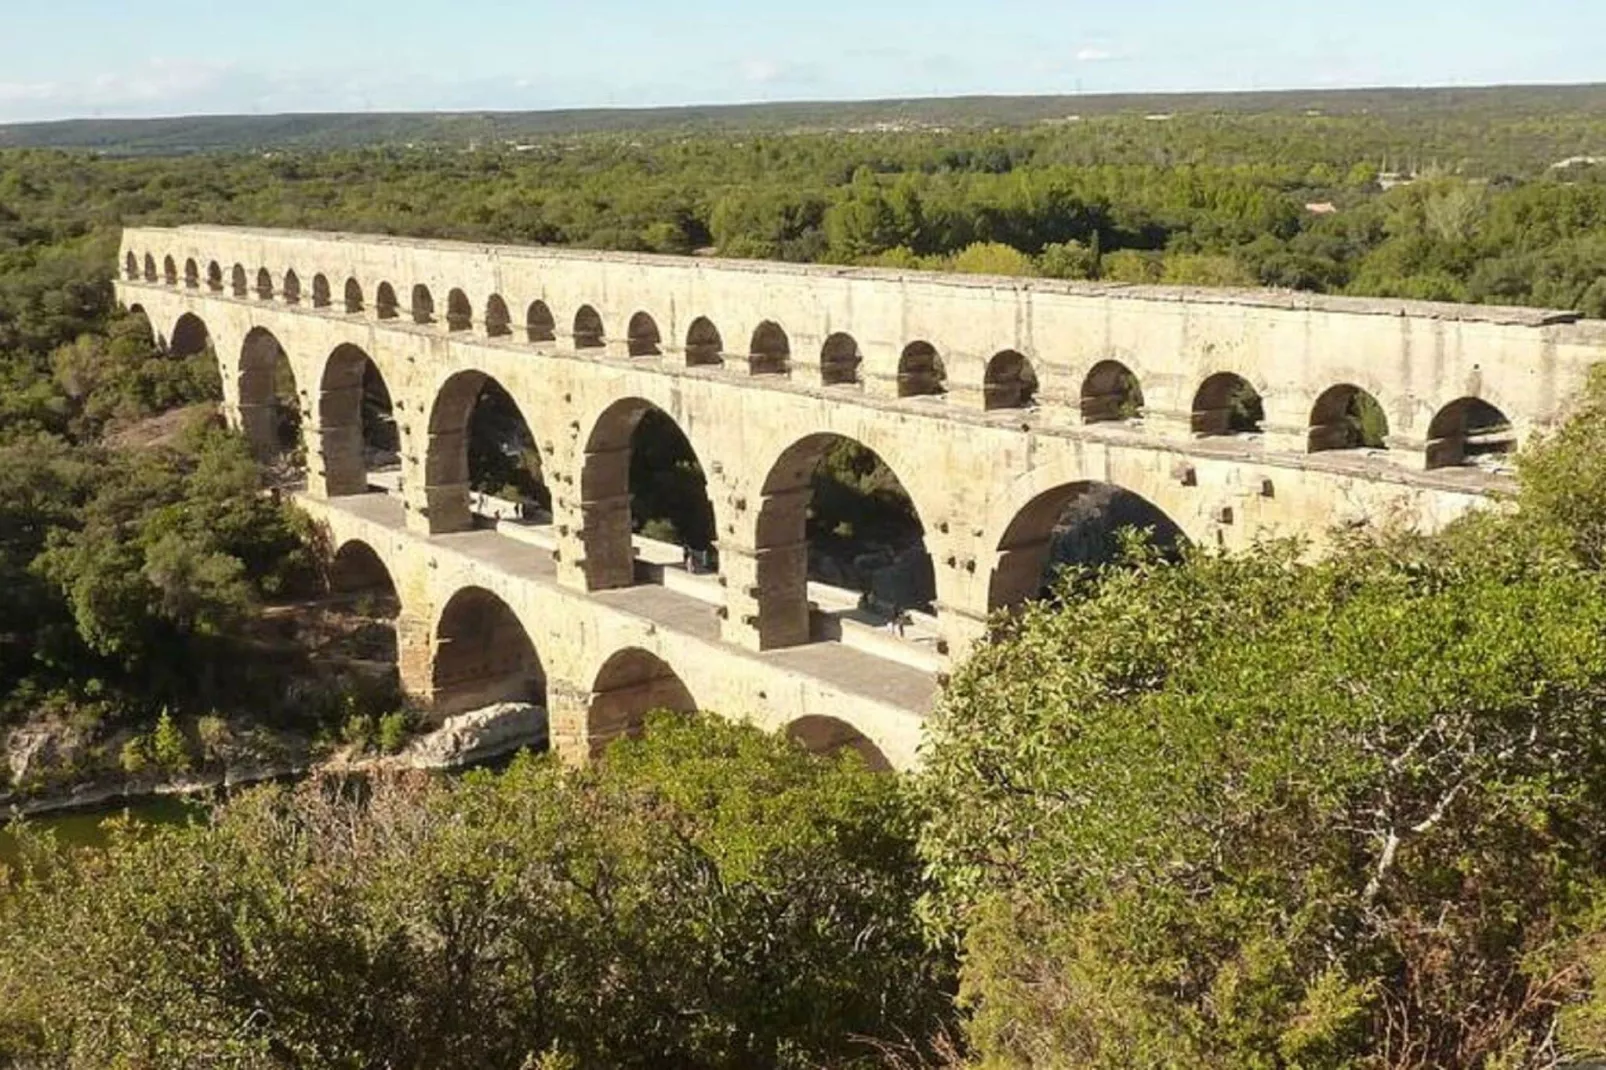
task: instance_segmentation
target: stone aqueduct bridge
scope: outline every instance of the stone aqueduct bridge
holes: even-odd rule
[[[177,351],[215,345],[229,416],[259,442],[273,438],[274,362],[287,354],[300,400],[309,472],[303,504],[328,524],[336,545],[364,542],[389,571],[404,607],[398,625],[404,686],[444,704],[491,696],[542,675],[557,746],[583,754],[653,705],[698,705],[793,729],[815,744],[872,743],[894,765],[911,764],[939,667],[982,633],[989,612],[1035,593],[1061,509],[1091,484],[1115,484],[1159,506],[1194,542],[1235,547],[1269,533],[1321,537],[1336,526],[1391,519],[1434,529],[1500,489],[1501,476],[1457,462],[1480,438],[1468,414],[1497,407],[1515,444],[1556,419],[1593,362],[1606,358],[1606,325],[1564,313],[1259,293],[1184,291],[212,227],[126,230],[119,293]],[[938,648],[892,658],[824,640],[809,601],[804,527],[811,471],[835,435],[871,447],[897,475],[919,513],[935,566]],[[628,473],[632,431],[654,407],[679,424],[705,471],[717,529],[721,574],[700,592],[639,582],[630,529]],[[539,444],[554,520],[541,547],[472,523],[467,467],[467,419],[488,376],[514,398]],[[362,377],[370,358],[392,395],[402,463],[400,495],[370,494],[361,441]],[[1362,390],[1388,415],[1387,450],[1338,449],[1346,405]],[[1229,434],[1228,395],[1241,378],[1264,399],[1260,434]]]

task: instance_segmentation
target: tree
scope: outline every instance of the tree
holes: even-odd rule
[[[1577,958],[1596,930],[1591,906],[1606,890],[1606,597],[1601,578],[1560,557],[1528,550],[1488,553],[1517,535],[1486,520],[1473,539],[1361,541],[1322,565],[1297,565],[1295,548],[1269,547],[1236,559],[1204,555],[1069,580],[1063,606],[1033,605],[957,672],[934,726],[924,785],[929,817],[922,849],[941,888],[927,910],[964,949],[963,992],[973,1014],[969,1031],[985,1066],[1550,1066],[1557,1012],[1588,988]]]

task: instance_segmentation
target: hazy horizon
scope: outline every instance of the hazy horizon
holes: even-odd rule
[[[1219,0],[1207,10],[1183,0],[1133,0],[1117,11],[1085,1],[1002,0],[981,10],[949,0],[893,0],[875,6],[832,0],[752,11],[731,0],[697,0],[669,9],[635,0],[601,0],[581,10],[542,0],[509,12],[492,0],[462,0],[447,10],[410,0],[353,0],[338,7],[288,0],[270,9],[217,7],[195,0],[131,9],[121,0],[67,0],[10,14],[0,49],[0,123],[93,119],[295,114],[591,110],[982,96],[1035,96],[1578,84],[1606,79],[1595,42],[1606,36],[1606,4],[1582,10],[1575,0],[1533,0],[1519,9],[1482,0],[1357,0],[1344,11],[1288,10],[1253,0]]]
[[[1594,81],[1522,82],[1463,84],[1377,84],[1346,86],[1297,85],[1251,89],[1209,88],[1182,90],[1045,93],[987,93],[909,94],[873,97],[852,96],[718,101],[679,101],[645,105],[562,106],[519,108],[488,107],[384,109],[315,109],[276,112],[208,111],[176,112],[144,115],[86,114],[47,119],[16,120],[0,119],[0,126],[46,125],[79,122],[134,122],[196,119],[279,118],[334,116],[483,116],[583,112],[660,112],[664,111],[825,105],[882,104],[959,100],[1102,99],[1129,97],[1158,97],[1269,96],[1304,93],[1327,94],[1385,92],[1485,91],[1606,87],[1606,76]]]

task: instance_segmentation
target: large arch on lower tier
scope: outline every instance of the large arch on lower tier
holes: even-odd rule
[[[846,720],[823,715],[808,715],[793,721],[785,730],[786,736],[813,753],[831,757],[847,749],[857,753],[867,768],[877,772],[891,771],[892,765],[879,746]]]
[[[320,376],[318,403],[318,450],[324,483],[323,492],[332,497],[367,492],[369,469],[391,467],[397,460],[399,448],[390,391],[378,367],[365,350],[355,344],[343,343],[330,352]]]
[[[594,757],[616,738],[639,736],[646,716],[654,712],[695,713],[700,707],[682,679],[667,663],[652,653],[636,646],[614,652],[603,664],[594,681],[587,712],[587,741]]]
[[[1115,558],[1119,531],[1129,528],[1147,532],[1157,546],[1170,550],[1188,542],[1188,535],[1176,518],[1148,498],[1119,484],[1092,479],[1063,482],[1040,490],[1014,511],[993,544],[995,559],[988,579],[987,610],[1014,607],[1043,594],[1053,564],[1099,565]]]
[[[832,564],[832,574],[818,577],[833,586],[856,587],[871,603],[896,617],[904,610],[935,606],[936,597],[934,568],[924,540],[929,527],[910,485],[888,457],[855,438],[831,432],[814,432],[788,444],[765,471],[753,534],[755,577],[752,590],[757,609],[754,619],[760,650],[805,644],[813,636],[808,588],[813,564],[810,525],[816,527],[814,538],[824,544],[840,542],[829,535],[837,529],[825,516],[831,500],[816,501],[817,491],[848,490],[842,513],[852,528],[845,544],[821,555],[821,564]],[[847,464],[852,481],[817,478],[829,454],[833,464]],[[877,559],[860,567],[860,557]]]
[[[524,702],[546,707],[546,675],[535,647],[519,616],[502,598],[484,587],[470,586],[458,589],[444,605],[431,635],[430,687],[433,706],[438,714],[448,715],[503,702]]]
[[[330,594],[336,599],[349,604],[351,612],[361,619],[360,633],[351,637],[364,648],[371,648],[373,660],[397,666],[399,659],[397,623],[402,607],[398,590],[391,571],[371,544],[361,539],[348,539],[337,548],[328,561],[326,579]]]
[[[492,376],[477,369],[466,369],[452,374],[439,386],[430,407],[424,473],[429,526],[432,534],[465,530],[472,525],[471,495],[476,489],[476,462],[474,456],[473,425],[483,397],[492,396],[510,426],[502,437],[524,457],[536,448],[529,422],[515,398]],[[532,486],[527,498],[538,505],[543,496]]]
[[[633,538],[637,524],[633,511],[634,474],[640,475],[635,456],[637,432],[651,413],[666,424],[666,430],[678,431],[685,457],[696,467],[684,483],[683,494],[701,497],[701,501],[687,501],[673,511],[696,522],[699,532],[679,531],[676,540],[694,551],[709,550],[718,527],[713,505],[707,493],[705,453],[698,450],[686,428],[663,408],[641,397],[626,397],[610,403],[593,422],[585,442],[579,481],[583,521],[582,528],[588,583],[594,590],[626,586],[634,582]]]
[[[301,395],[293,367],[283,346],[272,332],[262,326],[250,330],[243,341],[238,364],[237,403],[241,427],[258,461],[270,464],[300,448],[302,424]]]

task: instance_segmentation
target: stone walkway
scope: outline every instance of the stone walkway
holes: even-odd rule
[[[843,690],[923,714],[933,707],[939,691],[935,675],[831,640],[762,653],[740,652],[744,656],[821,679]],[[665,628],[709,642],[720,642],[717,610],[706,601],[658,586],[640,585],[629,588],[598,592],[586,596],[600,604],[646,619]],[[556,586],[556,571],[548,552],[527,542],[487,529],[427,537],[430,542],[483,563],[505,574],[522,577],[539,585]],[[336,508],[388,529],[405,531],[402,503],[379,492],[320,503],[323,508]]]

